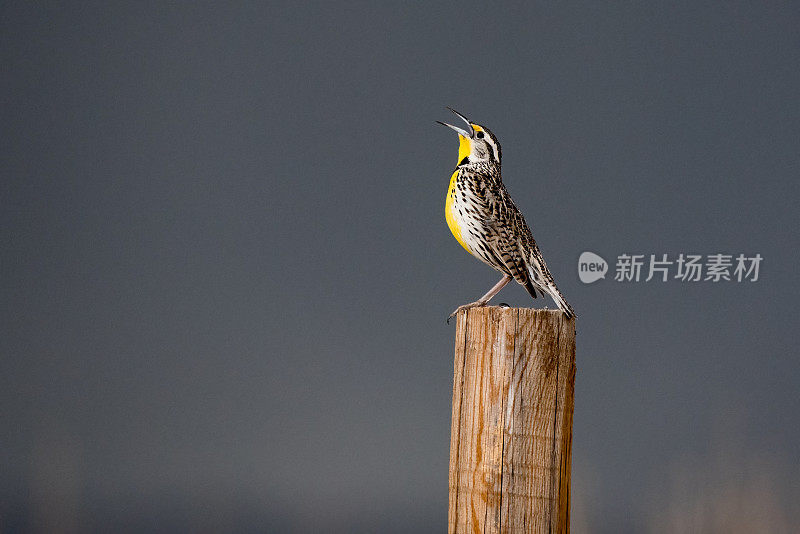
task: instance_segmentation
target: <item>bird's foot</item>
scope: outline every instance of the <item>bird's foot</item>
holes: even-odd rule
[[[467,310],[471,308],[478,307],[482,307],[487,305],[487,302],[481,301],[480,300],[471,303],[459,306],[456,310],[453,311],[447,319],[447,324],[449,324],[450,320],[458,314],[459,312]]]

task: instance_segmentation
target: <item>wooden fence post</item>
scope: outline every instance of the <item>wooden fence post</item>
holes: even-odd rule
[[[449,482],[449,533],[569,533],[571,443],[575,368],[575,322],[559,311],[492,307],[482,307],[460,312],[457,317],[454,371]]]

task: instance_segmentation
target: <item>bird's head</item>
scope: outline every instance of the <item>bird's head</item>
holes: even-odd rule
[[[470,121],[460,113],[450,108],[448,108],[466,123],[468,129],[463,129],[444,122],[438,121],[437,122],[454,130],[459,136],[459,166],[471,162],[475,162],[482,161],[500,165],[501,159],[501,148],[497,139],[491,131],[484,127],[476,123]]]

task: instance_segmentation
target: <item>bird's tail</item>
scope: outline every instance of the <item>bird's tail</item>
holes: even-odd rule
[[[551,297],[558,306],[564,313],[568,318],[575,317],[575,313],[573,309],[567,301],[563,295],[557,287],[554,282],[551,281],[546,288]]]
[[[553,300],[568,318],[577,316],[574,311],[556,285],[552,276],[541,258],[541,256],[538,252],[530,256],[530,262],[528,269],[530,276],[536,281],[535,285],[542,295],[549,294]],[[535,293],[531,293],[533,294],[535,299]]]

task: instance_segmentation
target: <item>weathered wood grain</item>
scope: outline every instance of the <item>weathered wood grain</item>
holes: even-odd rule
[[[449,482],[449,533],[569,533],[571,440],[575,368],[575,324],[559,311],[490,307],[472,309],[457,314]]]

